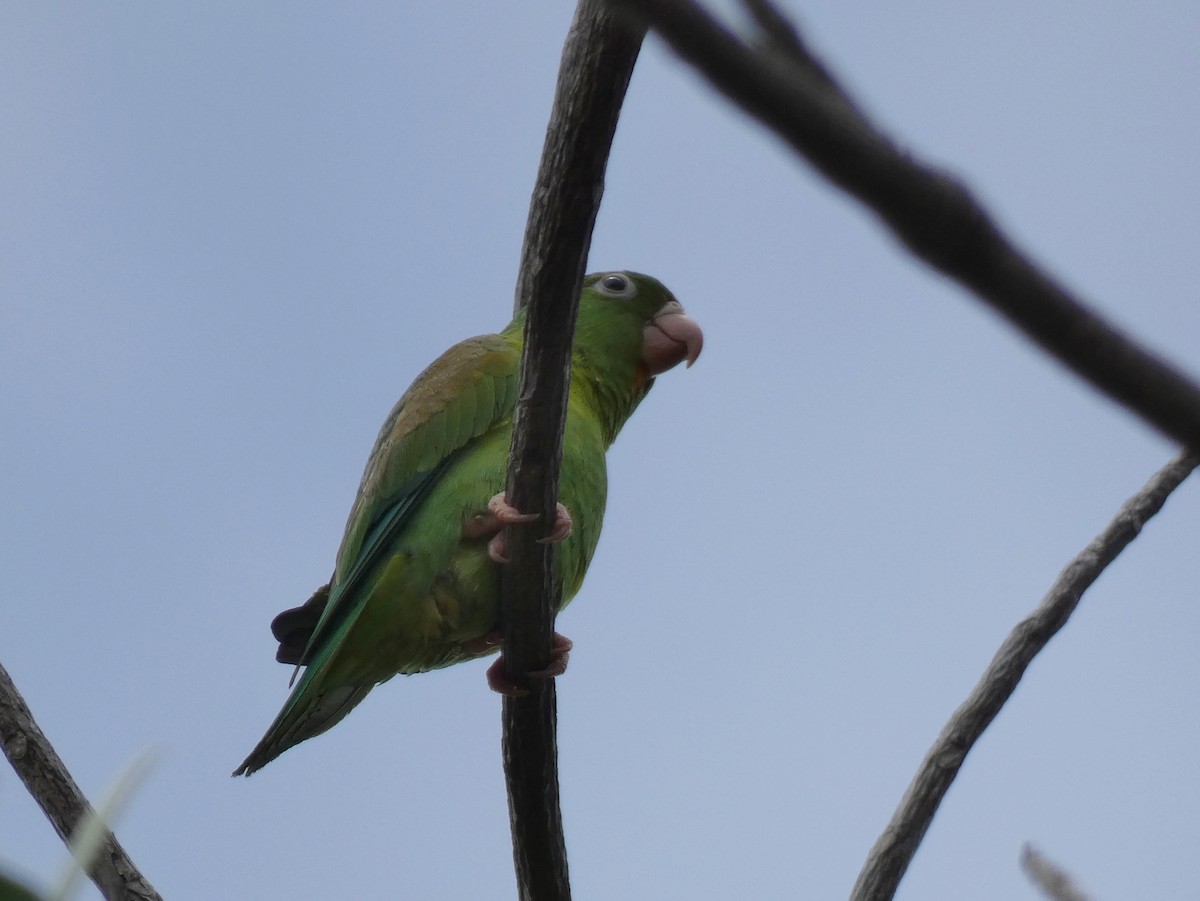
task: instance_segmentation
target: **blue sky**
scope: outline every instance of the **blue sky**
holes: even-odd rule
[[[415,374],[454,341],[507,323],[525,217],[570,4],[212,4],[11,5],[0,12],[0,286],[0,559],[5,575],[0,657],[85,791],[97,797],[134,756],[154,747],[159,762],[117,824],[121,841],[165,898],[513,897],[513,879],[499,745],[499,706],[478,663],[387,684],[332,732],[291,751],[249,781],[228,778],[283,702],[289,670],[275,662],[267,622],[326,580],[364,460],[384,415]],[[869,215],[815,177],[771,136],[712,94],[652,37],[641,56],[618,132],[589,268],[650,271],[669,285],[706,330],[706,353],[694,369],[666,374],[611,451],[607,527],[583,592],[558,624],[577,644],[559,688],[561,779],[573,887],[578,898],[844,897],[924,752],[1012,626],[1174,448],[1036,352],[958,288],[911,261]],[[1191,3],[962,5],[933,1],[867,8],[822,1],[795,7],[812,42],[901,143],[965,178],[1036,259],[1132,332],[1195,374],[1200,334],[1198,13]],[[899,898],[1036,898],[1016,865],[1021,843],[1031,841],[1099,897],[1190,898],[1200,877],[1200,774],[1195,770],[1200,489],[1189,481],[1088,595],[969,758],[902,887]],[[45,883],[66,853],[13,774],[0,768],[0,862]]]

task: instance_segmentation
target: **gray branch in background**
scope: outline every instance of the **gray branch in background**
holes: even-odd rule
[[[503,571],[501,614],[505,667],[510,678],[519,682],[525,673],[545,669],[551,655],[554,615],[562,591],[555,578],[553,545],[535,543],[554,523],[570,368],[570,350],[584,270],[603,189],[605,169],[620,110],[641,44],[642,32],[614,19],[601,0],[581,0],[565,44],[554,102],[528,220],[516,292],[516,307],[529,309],[508,474],[507,497],[521,511],[542,513],[542,522],[508,527],[508,562]],[[528,901],[565,901],[570,893],[557,773],[555,685],[552,679],[530,681],[527,695],[503,700],[503,752],[519,897]]]
[[[543,668],[549,658],[559,587],[554,581],[554,548],[535,543],[554,518],[570,362],[569,352],[579,293],[617,118],[641,43],[640,23],[649,23],[719,90],[784,138],[829,179],[870,206],[915,254],[973,291],[1043,347],[1093,384],[1184,445],[1200,446],[1200,388],[1122,334],[1025,259],[959,182],[901,150],[863,115],[791,25],[767,0],[743,0],[761,31],[753,44],[737,38],[691,0],[581,0],[564,51],[556,96],[533,198],[517,285],[516,305],[530,308],[507,486],[510,503],[542,516],[541,524],[510,528],[502,597],[503,648],[510,677]],[[852,894],[853,901],[891,898],[967,753],[1012,693],[1031,660],[1066,622],[1083,593],[1200,461],[1186,454],[1165,468],[1125,505],[1109,528],[1069,565],[1042,604],[1009,635],[974,691],[946,724],[865,865]],[[519,894],[529,901],[565,901],[570,895],[557,780],[554,682],[530,682],[528,696],[503,700],[504,758]],[[0,666],[0,741],[10,762],[65,840],[90,808]],[[140,901],[159,899],[110,832],[89,873],[107,900]],[[615,21],[605,10],[610,6],[634,18]]]
[[[0,743],[8,760],[65,843],[70,843],[73,833],[92,809],[52,746],[40,729],[6,670],[0,665]],[[159,895],[137,869],[111,831],[107,831],[99,852],[86,870],[107,901],[162,901]]]
[[[1153,476],[1143,489],[1124,504],[1110,525],[1067,566],[1039,606],[1008,635],[982,677],[963,704],[955,711],[924,759],[893,817],[872,849],[850,897],[852,901],[884,901],[892,898],[939,806],[970,750],[1015,690],[1028,665],[1064,625],[1077,606],[1083,593],[1162,507],[1167,498],[1200,463],[1200,454],[1183,453]]]
[[[1070,876],[1052,861],[1042,855],[1027,844],[1021,849],[1020,864],[1030,879],[1050,901],[1091,901],[1090,897],[1076,886]]]
[[[969,191],[950,175],[913,157],[866,117],[833,78],[828,67],[813,55],[793,25],[768,0],[743,0],[760,32],[748,40],[735,35],[693,0],[610,0],[614,7],[654,29],[680,57],[697,69],[715,88],[780,136],[829,180],[867,205],[916,256],[969,289],[1067,367],[1184,446],[1200,447],[1200,387],[1182,373],[1121,332],[1031,262],[998,227]]]
[[[915,255],[969,289],[1065,365],[1185,447],[1200,448],[1200,389],[1186,376],[1125,335],[1029,261],[962,184],[900,148],[863,114],[822,61],[812,54],[796,27],[768,0],[742,0],[758,31],[751,40],[736,36],[693,0],[608,0],[625,15],[655,30],[681,58],[694,67],[718,90],[781,137],[831,181],[869,206]],[[851,895],[852,901],[891,899],[940,803],[974,743],[1009,698],[1030,662],[1067,620],[1083,592],[1133,538],[1176,486],[1195,468],[1200,458],[1184,453],[1124,506],[1110,527],[1069,566],[1039,608],[1013,631],[966,702],[957,710],[927,756],[888,827],[873,848]]]

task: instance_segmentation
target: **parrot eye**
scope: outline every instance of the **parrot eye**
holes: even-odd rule
[[[618,273],[612,273],[604,276],[598,281],[596,288],[600,293],[608,296],[627,299],[633,297],[636,293],[636,285],[625,275]]]

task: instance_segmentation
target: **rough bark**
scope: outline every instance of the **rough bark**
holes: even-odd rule
[[[592,232],[603,191],[604,174],[619,112],[640,46],[641,32],[615,20],[599,0],[581,0],[564,48],[557,89],[528,220],[516,293],[516,308],[529,308],[507,488],[508,501],[522,511],[542,513],[542,521],[508,528],[508,562],[504,572],[502,596],[503,653],[508,676],[519,682],[525,673],[544,669],[549,659],[561,586],[555,583],[554,545],[535,543],[554,521],[570,368],[570,346]],[[556,741],[556,694],[553,680],[529,680],[527,695],[503,701],[503,751],[519,897],[533,901],[561,901],[571,896],[560,809]]]
[[[50,743],[39,727],[6,670],[0,665],[0,740],[6,757],[65,843],[69,843],[79,824],[94,811]],[[100,850],[87,868],[88,875],[108,901],[162,901],[159,895],[137,869],[111,831],[107,830]]]

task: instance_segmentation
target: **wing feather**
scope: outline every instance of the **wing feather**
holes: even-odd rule
[[[302,608],[280,615],[281,653],[308,667],[268,731],[235,774],[250,774],[293,745],[330,728],[364,698],[374,685],[327,685],[325,667],[365,604],[366,593],[358,590],[361,581],[411,519],[430,489],[453,459],[474,440],[511,416],[516,400],[520,353],[519,338],[488,334],[459,343],[436,360],[415,381],[389,414],[372,450],[347,526],[324,608],[318,619],[312,608],[321,602],[322,589]],[[315,620],[311,633],[298,654],[304,631]]]
[[[498,423],[510,417],[515,406],[521,349],[515,339],[500,335],[485,335],[463,341],[446,351],[420,375],[392,409],[370,455],[338,555],[328,603],[309,640],[304,657],[311,658],[313,652],[359,602],[357,584],[410,519],[431,487],[458,452]]]

